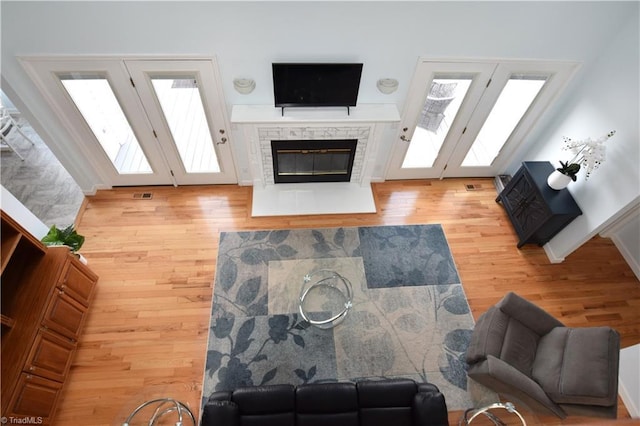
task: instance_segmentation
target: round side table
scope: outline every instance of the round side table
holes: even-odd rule
[[[342,322],[348,313],[352,306],[352,286],[349,280],[335,271],[322,269],[310,273],[304,276],[301,290],[299,298],[299,312],[303,319],[315,327],[322,329],[327,329],[335,327]]]

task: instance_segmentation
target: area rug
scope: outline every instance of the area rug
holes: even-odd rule
[[[403,377],[436,384],[445,396],[449,410],[461,410],[473,406],[468,391],[464,356],[474,324],[453,258],[441,225],[427,225],[261,231],[253,232],[223,232],[220,237],[203,393],[203,403],[212,392],[250,385],[347,381]],[[353,290],[352,307],[343,322],[331,329],[320,329],[305,322],[298,312],[300,290],[305,276],[321,269],[335,271],[351,282]]]

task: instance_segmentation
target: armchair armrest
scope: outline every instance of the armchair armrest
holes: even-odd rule
[[[561,418],[565,418],[566,414],[561,407],[556,404],[550,399],[537,382],[503,361],[491,355],[488,355],[486,361],[478,363],[470,367],[468,374],[469,377],[499,393],[511,396],[527,405],[531,408],[549,412]]]
[[[554,328],[559,327],[564,327],[564,324],[539,307],[525,299],[510,291],[496,306],[503,312],[509,316],[517,320],[541,336],[546,334]]]

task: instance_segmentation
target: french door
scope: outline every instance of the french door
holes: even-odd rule
[[[27,69],[59,113],[59,117],[77,138],[80,147],[89,161],[109,185],[165,185],[236,183],[236,178],[231,151],[229,147],[223,97],[218,78],[217,69],[213,60],[168,60],[92,59],[69,60],[51,59],[29,59],[24,61]]]
[[[501,172],[515,150],[537,119],[564,86],[575,68],[575,64],[564,63],[516,62],[443,62],[420,59],[414,75],[387,173],[387,179],[402,179],[493,176]]]

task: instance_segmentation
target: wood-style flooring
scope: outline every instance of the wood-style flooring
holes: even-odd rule
[[[78,231],[87,238],[82,252],[101,279],[57,415],[55,425],[117,425],[139,403],[153,397],[170,396],[187,403],[199,412],[219,231],[233,230],[439,223],[443,226],[475,319],[509,291],[515,291],[547,310],[569,326],[613,326],[621,333],[623,347],[640,343],[640,284],[611,241],[596,237],[559,264],[550,264],[542,248],[528,245],[519,250],[516,246],[517,238],[502,207],[494,201],[496,193],[491,179],[454,179],[438,181],[394,181],[373,185],[378,208],[377,214],[251,218],[251,187],[214,186],[123,188],[100,192],[86,200],[78,220]],[[530,424],[602,424],[601,420],[576,417],[565,420],[539,416],[529,418]],[[628,413],[620,401],[618,422],[627,422]],[[133,196],[145,191],[153,192],[153,199],[140,199]],[[451,425],[457,424],[461,413],[450,413]],[[467,192],[465,184],[476,184],[477,190]]]

